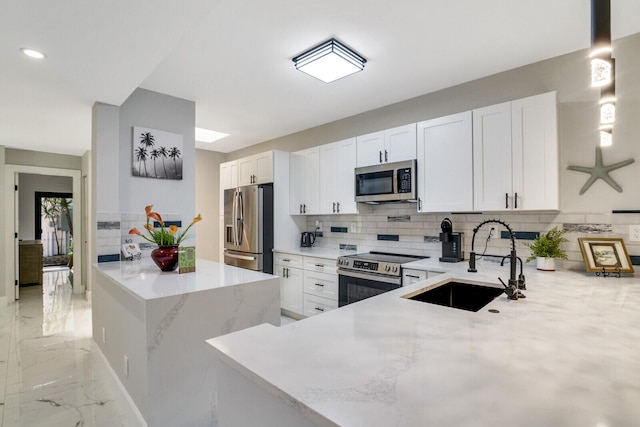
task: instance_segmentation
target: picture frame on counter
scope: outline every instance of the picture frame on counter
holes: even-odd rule
[[[587,272],[606,273],[633,273],[634,269],[622,238],[578,238],[579,245],[581,250]]]

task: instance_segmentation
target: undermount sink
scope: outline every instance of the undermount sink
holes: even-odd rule
[[[402,296],[408,299],[450,307],[474,312],[478,311],[492,301],[498,296],[503,293],[503,289],[500,288],[456,281],[450,281],[429,289],[420,291]]]

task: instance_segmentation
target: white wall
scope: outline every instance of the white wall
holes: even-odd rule
[[[196,241],[197,253],[197,257],[218,262],[220,258],[219,249],[219,244],[221,237],[219,228],[220,201],[218,196],[219,182],[220,176],[219,169],[220,163],[224,162],[226,158],[226,154],[204,150],[196,150],[196,168],[195,199],[196,213],[200,213],[204,219],[197,225],[198,231]]]

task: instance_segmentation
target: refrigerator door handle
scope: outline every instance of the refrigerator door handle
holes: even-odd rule
[[[254,261],[258,258],[256,256],[238,255],[230,253],[229,254],[227,251],[226,256],[230,258],[245,260],[250,261]]]
[[[243,241],[244,223],[244,205],[243,196],[242,192],[238,192],[238,226],[237,233],[238,231],[237,244],[239,246],[241,246]]]
[[[238,192],[234,190],[234,195],[232,205],[232,227],[233,243],[236,247],[238,245],[237,238],[237,200]]]

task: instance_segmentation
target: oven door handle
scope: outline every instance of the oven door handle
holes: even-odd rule
[[[393,284],[397,285],[401,285],[402,281],[402,277],[396,277],[384,276],[373,274],[362,273],[354,271],[348,270],[338,269],[338,275],[341,276],[351,277],[361,279]]]

